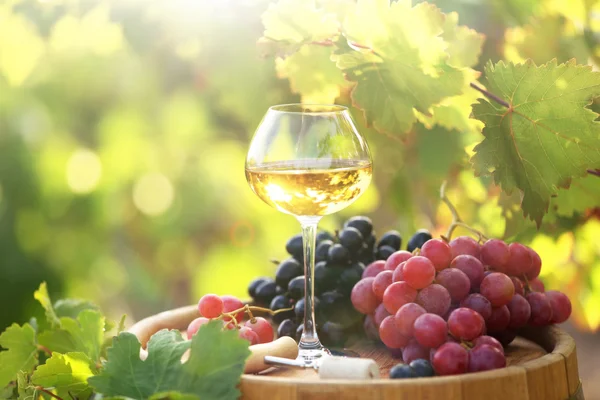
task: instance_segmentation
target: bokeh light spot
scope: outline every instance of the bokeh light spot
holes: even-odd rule
[[[162,174],[156,173],[151,173],[143,176],[136,182],[133,191],[133,200],[136,207],[145,214],[151,216],[157,216],[162,214],[169,209],[173,202],[174,198],[174,189],[172,184],[168,178]]]
[[[248,221],[242,220],[236,222],[231,226],[230,231],[230,239],[233,245],[237,247],[246,247],[250,245],[254,242],[255,234],[255,230],[253,225]]]
[[[82,194],[86,194],[92,192],[97,186],[102,174],[102,165],[100,160],[96,153],[87,149],[80,148],[73,152],[67,163],[66,175],[69,188],[75,193]]]

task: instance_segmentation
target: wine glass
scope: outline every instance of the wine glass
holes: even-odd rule
[[[245,167],[246,178],[251,188],[263,201],[280,211],[295,216],[302,228],[305,283],[304,329],[299,344],[299,360],[310,366],[318,363],[321,357],[330,353],[320,342],[315,327],[314,304],[314,272],[316,237],[318,223],[323,216],[340,211],[355,201],[369,186],[372,174],[372,162],[367,143],[358,132],[347,108],[337,105],[286,104],[270,107],[257,129],[249,147]]]

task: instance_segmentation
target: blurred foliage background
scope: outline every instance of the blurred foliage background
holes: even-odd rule
[[[43,279],[48,281],[53,296],[84,297],[98,302],[109,316],[127,313],[133,320],[172,307],[189,304],[207,292],[245,296],[247,283],[257,275],[273,275],[275,266],[268,260],[285,257],[285,240],[300,230],[297,222],[262,203],[246,185],[243,168],[248,141],[267,108],[272,104],[335,98],[336,103],[349,104],[349,85],[317,56],[299,53],[303,61],[262,57],[256,41],[264,34],[261,16],[272,2],[265,0],[3,0],[0,4],[0,331],[12,321],[23,322],[36,310],[31,294]],[[467,162],[475,144],[482,140],[477,121],[466,119],[463,132],[419,125],[401,139],[365,128],[361,113],[354,115],[373,150],[375,161],[374,184],[356,204],[337,215],[324,218],[321,228],[333,230],[348,216],[363,213],[372,217],[378,232],[396,228],[407,238],[419,227],[443,234],[451,215],[437,200],[441,182],[449,180],[448,193],[468,222],[492,236],[521,240],[538,250],[543,258],[542,278],[548,287],[566,291],[574,302],[573,330],[596,333],[600,326],[600,179],[592,176],[576,181],[573,190],[555,200],[539,232],[518,210],[518,195],[508,198],[486,179],[475,178]],[[486,35],[477,70],[489,60],[546,62],[553,58],[598,66],[600,19],[595,0],[434,0],[444,12],[457,11],[461,22]],[[341,7],[352,0],[327,0],[325,6]],[[304,68],[307,59],[316,63],[315,68]]]

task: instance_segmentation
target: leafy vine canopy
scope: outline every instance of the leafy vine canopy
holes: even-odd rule
[[[485,37],[474,30],[459,24],[458,14],[442,12],[437,6],[424,2],[414,4],[409,0],[390,2],[386,0],[330,1],[282,0],[271,5],[263,15],[264,35],[259,42],[269,53],[277,55],[276,65],[279,76],[290,80],[292,90],[300,94],[303,100],[335,101],[343,91],[351,90],[352,105],[363,113],[366,124],[383,133],[403,137],[420,123],[431,129],[435,125],[469,134],[478,134],[471,161],[476,175],[490,175],[508,196],[519,193],[523,215],[540,225],[552,199],[563,193],[560,188],[569,188],[573,179],[583,179],[600,167],[600,134],[596,113],[587,106],[600,94],[600,74],[588,66],[579,65],[573,60],[559,64],[554,59],[537,66],[533,61],[488,63],[482,74],[474,68],[478,63]],[[318,81],[306,74],[316,66],[320,72]]]

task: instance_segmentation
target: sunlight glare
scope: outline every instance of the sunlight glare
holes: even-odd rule
[[[74,151],[67,163],[66,174],[67,183],[69,187],[74,193],[81,194],[86,194],[92,192],[97,186],[102,175],[102,165],[100,160],[96,153],[88,149],[81,148]]]

